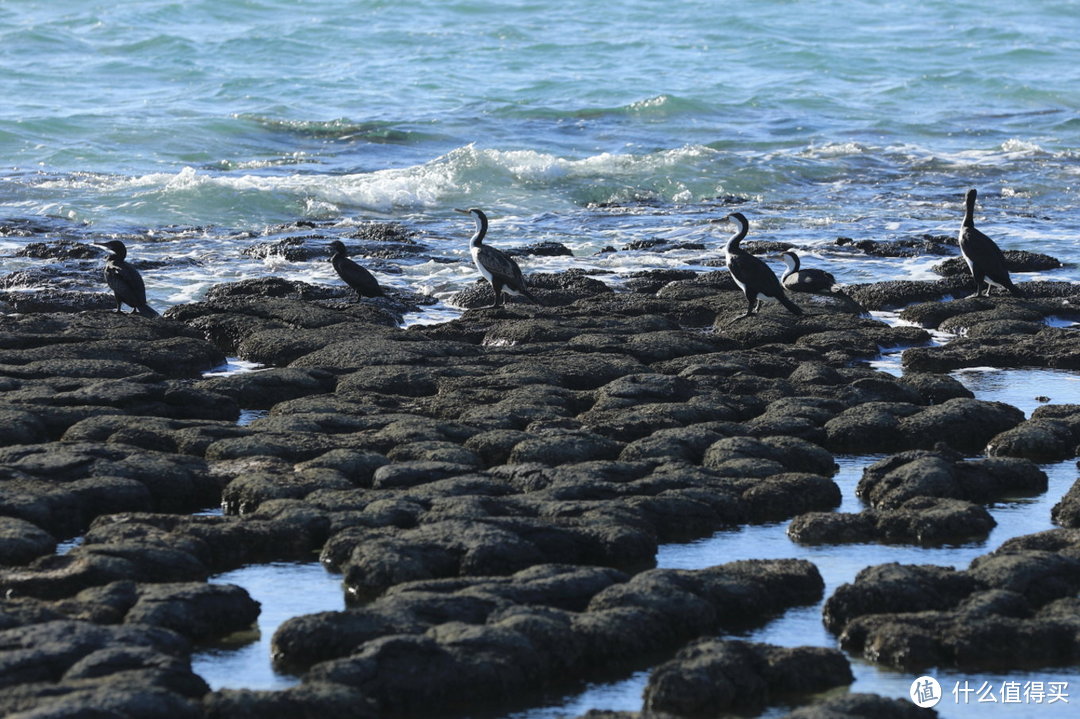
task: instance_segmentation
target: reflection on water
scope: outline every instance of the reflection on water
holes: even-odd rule
[[[282,689],[297,683],[296,677],[275,672],[270,663],[270,641],[277,628],[288,618],[319,612],[344,609],[344,597],[340,575],[330,574],[318,562],[302,563],[280,563],[252,565],[212,577],[211,583],[233,584],[243,587],[261,606],[257,633],[236,637],[236,641],[195,653],[192,658],[193,669],[215,690],[225,688]]]

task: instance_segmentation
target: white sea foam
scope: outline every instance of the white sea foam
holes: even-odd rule
[[[38,189],[71,191],[82,190],[147,197],[151,192],[166,196],[240,194],[254,193],[269,196],[292,196],[302,203],[306,217],[333,217],[343,211],[367,210],[384,213],[400,210],[420,211],[445,208],[450,201],[466,197],[497,196],[509,187],[553,186],[568,180],[621,178],[633,184],[635,178],[647,178],[685,164],[701,163],[718,152],[703,146],[689,146],[643,154],[605,152],[579,158],[568,158],[534,150],[500,150],[466,145],[420,165],[348,174],[289,173],[261,174],[229,172],[185,167],[173,173],[151,173],[135,176],[78,173],[37,183]],[[683,203],[695,199],[694,193],[676,183],[671,194]]]
[[[1005,153],[1016,155],[1032,155],[1045,153],[1045,150],[1039,145],[1033,142],[1015,138],[1005,141],[1001,146],[1001,151]]]
[[[820,145],[812,145],[808,147],[800,153],[803,157],[818,158],[842,157],[846,156],[863,154],[871,150],[868,147],[856,142],[844,142],[840,143],[827,143]]]

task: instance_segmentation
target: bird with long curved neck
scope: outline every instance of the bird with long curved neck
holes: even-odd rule
[[[471,208],[466,210],[454,208],[456,212],[473,216],[476,222],[476,230],[470,240],[470,252],[475,265],[482,276],[491,284],[495,297],[493,304],[488,307],[500,307],[504,301],[504,293],[516,296],[523,296],[537,304],[541,304],[527,289],[521,269],[513,259],[498,249],[482,244],[488,228],[488,220],[486,215],[481,209]]]
[[[745,318],[759,311],[763,301],[777,301],[795,315],[802,315],[803,311],[788,298],[780,281],[766,263],[740,247],[740,243],[747,233],[749,225],[747,219],[741,213],[735,212],[723,218],[736,224],[736,231],[726,243],[725,250],[727,266],[733,279],[743,292],[747,300],[748,308],[746,312],[734,319]]]
[[[137,313],[145,317],[159,317],[158,313],[147,304],[145,287],[141,274],[126,260],[127,250],[123,242],[117,239],[102,243],[92,243],[110,250],[104,269],[105,280],[113,292],[116,303],[115,313],[121,313],[122,303],[132,307],[132,314]]]
[[[973,188],[967,191],[965,198],[965,213],[959,233],[959,247],[975,281],[976,291],[970,297],[983,296],[983,286],[985,281],[985,295],[989,297],[992,284],[1005,289],[1015,296],[1022,296],[1021,292],[1013,283],[1006,268],[1006,263],[1003,253],[994,241],[974,226],[974,212],[977,195],[977,190]]]
[[[827,292],[832,290],[836,284],[834,276],[829,272],[815,268],[802,268],[800,258],[794,251],[789,250],[781,253],[781,258],[784,262],[787,269],[780,279],[782,285],[787,289],[805,292]]]
[[[331,263],[339,277],[362,297],[377,297],[384,296],[384,292],[375,277],[366,269],[349,258],[344,244],[340,240],[335,240],[328,245],[332,249]]]

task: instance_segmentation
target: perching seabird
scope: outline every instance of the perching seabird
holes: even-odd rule
[[[793,251],[784,251],[781,256],[788,269],[781,278],[782,285],[786,288],[794,291],[811,292],[830,292],[836,284],[835,277],[826,271],[814,268],[801,269],[800,257]]]
[[[495,296],[494,303],[489,307],[497,307],[503,304],[503,293],[525,297],[537,304],[541,304],[527,289],[521,270],[515,261],[502,251],[482,244],[488,228],[488,221],[484,212],[476,208],[471,208],[467,210],[455,209],[459,213],[472,215],[476,222],[476,231],[470,240],[470,249],[472,258],[480,274],[490,282]]]
[[[1009,276],[1002,251],[989,237],[975,228],[973,218],[977,192],[973,187],[967,191],[965,198],[965,212],[959,235],[959,244],[961,252],[968,265],[975,281],[976,291],[971,297],[983,295],[983,285],[985,280],[985,295],[989,297],[991,285],[1002,287],[1015,296],[1022,296],[1020,290],[1014,285]]]
[[[145,317],[159,317],[158,313],[147,305],[145,285],[138,271],[126,261],[127,248],[119,239],[101,243],[92,243],[108,249],[111,253],[106,262],[104,269],[104,276],[108,285],[113,291],[117,306],[115,312],[120,313],[122,303],[132,307],[132,313],[137,313]]]
[[[765,262],[742,249],[739,244],[748,232],[748,220],[740,213],[734,212],[724,218],[735,223],[738,229],[727,242],[725,249],[727,266],[735,283],[741,288],[748,302],[747,312],[734,319],[741,319],[757,312],[760,308],[763,301],[778,301],[793,314],[802,315],[803,311],[787,298],[782,285],[777,277]]]
[[[375,277],[366,269],[348,258],[346,248],[341,241],[335,240],[329,244],[332,251],[331,263],[333,267],[341,279],[362,297],[375,297],[384,296],[384,292]]]

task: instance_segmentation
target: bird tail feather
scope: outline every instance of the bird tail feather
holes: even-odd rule
[[[783,294],[776,298],[779,302],[793,314],[797,316],[800,316],[804,314],[803,310],[797,305],[784,295]]]
[[[148,305],[143,305],[135,309],[140,316],[152,318],[160,317],[159,313],[152,308]]]

